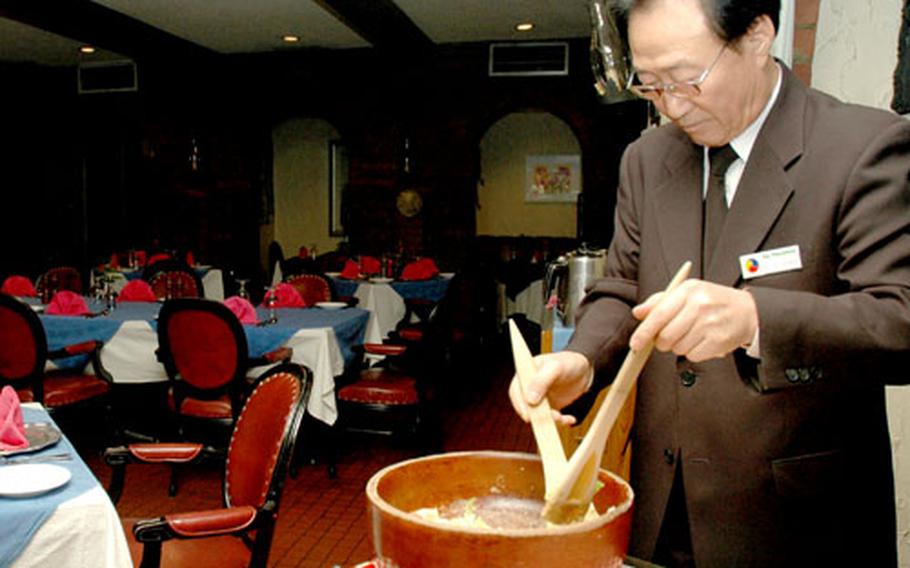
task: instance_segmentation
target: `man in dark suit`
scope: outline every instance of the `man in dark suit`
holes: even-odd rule
[[[613,0],[625,17],[635,72],[630,89],[653,102],[670,123],[647,132],[627,149],[622,161],[614,237],[608,254],[606,275],[593,286],[580,309],[573,338],[565,351],[538,357],[538,373],[524,397],[514,380],[509,395],[521,416],[544,395],[560,410],[594,387],[595,391],[610,381],[629,347],[637,351],[654,339],[657,349],[639,379],[633,439],[632,485],[636,492],[630,554],[668,565],[708,567],[771,566],[896,566],[896,530],[893,481],[884,385],[907,383],[910,353],[910,123],[890,113],[843,103],[806,87],[769,53],[777,29],[778,0]],[[659,294],[685,260],[694,261],[693,276],[670,294]],[[712,173],[724,152],[730,156],[719,172]],[[576,419],[566,413],[558,419],[569,425]]]

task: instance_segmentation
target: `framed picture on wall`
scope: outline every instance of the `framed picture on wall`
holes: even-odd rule
[[[348,181],[348,157],[345,145],[340,140],[330,140],[329,145],[329,236],[341,236],[345,235],[343,224],[343,198]]]
[[[576,202],[581,189],[580,155],[534,155],[526,157],[525,196],[525,202],[549,203],[554,202]]]

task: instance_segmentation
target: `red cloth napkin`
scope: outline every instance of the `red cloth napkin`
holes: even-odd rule
[[[62,290],[55,293],[47,308],[45,313],[49,315],[60,315],[73,316],[82,315],[90,313],[84,298],[74,292],[66,290]]]
[[[5,451],[27,448],[29,443],[25,435],[24,424],[19,397],[11,386],[7,385],[0,392],[0,450]]]
[[[157,262],[170,259],[171,257],[168,253],[158,253],[151,255],[148,259],[147,265],[152,265]]]
[[[195,259],[193,254],[192,251],[188,251],[185,256],[185,261],[188,266],[192,267],[196,265]]]
[[[117,254],[116,253],[112,253],[110,257],[109,263],[109,267],[115,269],[120,267],[119,259]]]
[[[146,252],[142,250],[137,250],[134,254],[136,261],[139,266],[146,266]]]
[[[368,256],[361,256],[361,265],[360,263],[361,272],[368,275],[375,275],[380,273],[381,269],[381,264],[379,260],[374,257]]]
[[[258,318],[254,306],[246,299],[239,296],[232,296],[224,300],[224,305],[228,307],[237,317],[242,324],[258,324]]]
[[[152,289],[148,283],[141,279],[136,279],[128,282],[119,293],[118,297],[120,301],[133,302],[156,302],[156,297]]]
[[[15,296],[37,297],[37,292],[30,280],[24,276],[18,275],[11,275],[4,280],[1,290],[4,293]]]
[[[400,278],[403,280],[424,280],[432,278],[439,274],[438,268],[433,260],[429,258],[424,258],[407,264],[403,270]]]
[[[269,298],[271,298],[274,292],[275,302],[274,307],[279,308],[299,308],[306,307],[304,300],[296,288],[290,284],[284,283],[280,283],[274,289],[274,291],[270,291],[265,295],[262,306],[267,306]]]
[[[359,265],[352,260],[348,259],[345,263],[344,267],[339,276],[346,279],[358,279],[360,276],[360,269]]]

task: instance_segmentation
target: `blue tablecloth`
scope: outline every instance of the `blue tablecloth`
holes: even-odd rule
[[[438,277],[433,279],[418,281],[394,281],[388,284],[404,299],[426,299],[437,302],[443,298],[448,288],[451,278]],[[337,278],[332,278],[336,293],[341,296],[353,296],[362,281]]]
[[[55,445],[44,449],[38,452],[20,455],[36,456],[53,454],[68,453],[72,456],[72,460],[50,462],[66,468],[73,474],[71,480],[62,487],[41,495],[27,498],[9,498],[0,496],[0,536],[0,566],[7,566],[13,562],[26,547],[35,533],[62,503],[78,496],[98,485],[98,481],[87,466],[79,457],[69,440],[65,436]],[[23,416],[26,423],[45,422],[54,423],[44,409],[23,408]]]

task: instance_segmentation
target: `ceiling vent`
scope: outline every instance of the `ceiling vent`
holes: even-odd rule
[[[489,56],[489,76],[553,76],[568,75],[569,45],[565,42],[531,42],[527,43],[494,43],[490,45]]]
[[[134,61],[110,61],[79,64],[77,72],[78,93],[83,94],[138,91],[137,69]]]

